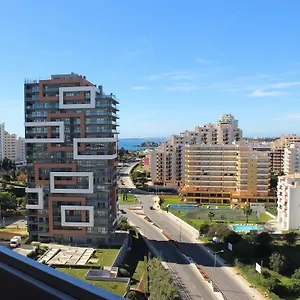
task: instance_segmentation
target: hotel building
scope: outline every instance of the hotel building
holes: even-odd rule
[[[298,136],[294,134],[291,134],[286,136],[282,135],[281,136],[281,137],[270,144],[271,146],[270,159],[271,157],[271,171],[275,174],[279,175],[284,173],[284,157],[285,149],[286,147],[290,147],[291,144],[300,143],[300,136]]]
[[[185,148],[185,184],[179,189],[183,200],[201,203],[230,203],[238,205],[247,202],[276,202],[276,195],[271,196],[269,192],[270,170],[268,152],[252,150],[251,146],[240,144],[233,144],[229,145],[187,145]]]
[[[184,183],[185,179],[185,148],[187,145],[198,144],[210,145],[219,144],[231,144],[242,139],[242,131],[238,127],[238,121],[230,114],[225,114],[214,124],[207,124],[203,126],[197,126],[194,131],[186,131],[178,135],[172,135],[167,142],[163,143],[149,154],[151,170],[151,179],[154,184],[159,185],[178,187]]]
[[[290,146],[285,148],[284,151],[283,168],[284,174],[287,174],[300,173],[300,143],[294,143],[296,144],[291,144]]]
[[[278,199],[277,206],[277,221],[280,223],[282,230],[300,230],[300,217],[299,219],[300,211],[300,173],[295,173],[297,174],[287,175],[279,177],[277,189],[277,195]]]
[[[27,222],[30,239],[42,241],[54,241],[60,243],[99,244],[108,242],[117,222],[117,121],[118,101],[113,94],[106,95],[103,91],[102,86],[96,86],[83,76],[72,74],[53,75],[48,80],[26,80],[24,87],[25,111],[25,135],[28,185],[27,191]]]

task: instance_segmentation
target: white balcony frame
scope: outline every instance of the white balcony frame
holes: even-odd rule
[[[25,127],[49,127],[47,126],[54,127],[59,127],[59,138],[42,138],[44,139],[36,138],[28,138],[24,139],[24,142],[27,143],[60,143],[64,142],[65,138],[64,131],[64,122],[62,121],[56,121],[50,122],[26,122],[24,123]]]
[[[117,143],[117,138],[74,138],[73,141],[73,158],[77,160],[105,160],[116,159],[117,157],[117,146],[116,149],[116,153],[111,155],[79,155],[78,152],[78,143],[107,143],[112,142]]]
[[[95,108],[96,104],[96,92],[100,93],[99,89],[94,86],[77,86],[73,87],[60,87],[59,90],[59,108],[62,109],[80,109]],[[64,101],[64,93],[67,92],[81,92],[84,91],[90,92],[90,103],[86,104],[65,104]]]
[[[71,193],[78,194],[92,194],[94,190],[93,176],[93,172],[50,172],[50,193],[63,193],[67,194]],[[88,177],[89,181],[89,188],[87,189],[61,189],[55,188],[55,177],[60,177]]]
[[[43,209],[44,206],[43,195],[44,197],[43,188],[26,188],[25,191],[27,193],[37,193],[38,195],[38,204],[26,204],[26,209]]]
[[[75,206],[69,205],[71,206],[61,206],[61,224],[62,226],[79,227],[94,227],[94,206]],[[80,211],[88,211],[89,213],[89,222],[67,222],[66,219],[66,212],[67,210]]]

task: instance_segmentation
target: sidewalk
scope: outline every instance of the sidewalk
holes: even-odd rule
[[[239,274],[237,270],[233,267],[228,266],[223,259],[218,256],[217,257],[217,261],[220,266],[225,267],[223,271],[226,271],[228,275],[235,279],[235,281],[239,283],[248,294],[253,295],[254,300],[255,299],[262,299],[260,300],[266,299],[256,288],[252,288],[250,283],[243,277]],[[189,232],[188,234],[191,238],[193,243],[197,244],[200,247],[208,252],[212,258],[214,260],[214,256],[210,249],[206,248],[203,244],[198,238],[199,236],[199,232],[193,227],[171,213],[170,212],[168,213],[162,210],[159,211],[163,214],[164,214],[164,217],[167,217],[171,219],[176,220],[176,222],[180,222],[187,232]]]

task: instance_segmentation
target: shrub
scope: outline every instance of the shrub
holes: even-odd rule
[[[266,270],[263,270],[262,272],[262,276],[267,279],[269,279],[271,276],[270,272]]]
[[[248,240],[242,238],[239,242],[234,245],[233,250],[234,255],[243,263],[249,263],[251,262],[253,257],[254,257],[254,248],[252,244],[248,242]]]
[[[209,224],[205,223],[200,225],[199,233],[202,234],[207,234],[209,232],[210,226]]]
[[[295,270],[292,276],[293,279],[300,279],[300,268],[299,268]]]
[[[209,231],[208,230],[208,235],[211,237],[217,236],[219,238],[223,240],[226,235],[231,231],[227,225],[226,224],[218,223],[216,224],[211,225]]]
[[[270,265],[271,269],[275,271],[275,272],[282,273],[286,270],[287,264],[287,262],[285,256],[275,252],[270,257]]]
[[[232,230],[228,231],[228,232],[224,234],[223,239],[224,239],[224,243],[228,243],[235,244],[239,242],[241,240],[242,236],[234,231]]]
[[[288,245],[294,245],[296,243],[298,235],[296,232],[288,232],[290,233],[286,233],[284,236],[284,239]]]

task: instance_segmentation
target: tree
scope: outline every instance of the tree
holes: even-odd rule
[[[270,268],[276,272],[281,273],[285,271],[286,269],[287,262],[285,256],[275,252],[270,257]]]
[[[224,242],[225,243],[235,244],[239,242],[241,240],[242,236],[236,232],[232,230],[231,230],[223,236]]]
[[[295,244],[296,243],[298,234],[295,232],[288,232],[290,233],[286,233],[284,236],[284,239],[289,246],[290,244],[290,246]]]
[[[126,151],[124,147],[123,147],[118,150],[118,154],[121,160],[123,157],[126,153]]]
[[[202,234],[207,234],[210,228],[210,225],[206,223],[200,225],[199,233]]]
[[[215,215],[216,214],[212,211],[209,211],[208,213],[208,217],[210,220],[211,223],[212,221],[212,220]]]
[[[256,245],[256,253],[258,257],[260,257],[269,256],[271,252],[272,239],[271,235],[267,232],[263,232],[259,234],[258,234],[255,239]]]
[[[298,279],[299,281],[300,277],[300,268],[299,268],[295,270],[292,276],[293,279]]]
[[[221,220],[225,221],[226,220],[226,216],[223,214],[221,214]]]
[[[245,204],[244,209],[243,207],[243,212],[246,217],[246,223],[248,223],[249,216],[252,214],[252,210],[250,204]]]

